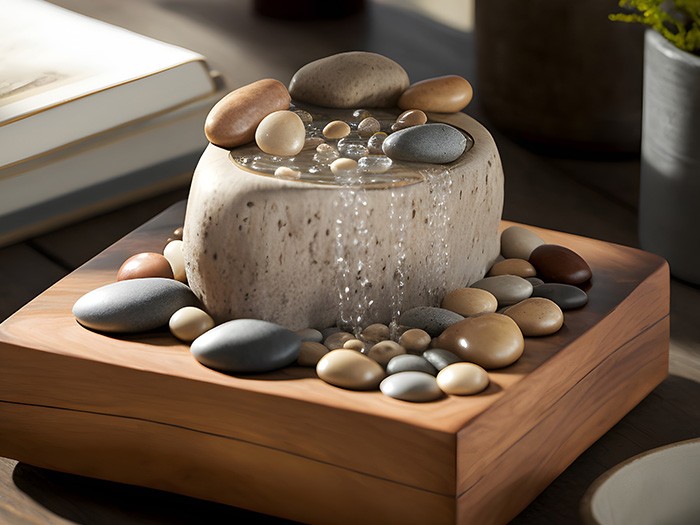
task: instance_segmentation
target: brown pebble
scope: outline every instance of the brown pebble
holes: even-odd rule
[[[448,350],[466,361],[475,363],[486,369],[502,368],[511,364],[518,360],[524,351],[524,341],[523,336],[518,326],[513,319],[505,315],[494,313],[490,313],[474,317],[469,317],[450,326],[437,338],[435,344],[437,348]]]
[[[221,99],[212,109],[207,116],[205,124],[205,135],[211,143],[223,148],[231,148],[252,142],[255,137],[256,128],[266,116],[276,111],[288,109],[291,101],[290,96],[285,85],[275,79],[263,79],[242,87],[230,93]]]
[[[345,341],[342,348],[354,350],[362,352],[363,351],[365,347],[365,343],[362,341],[358,339],[352,339]]]
[[[405,348],[408,353],[412,353],[419,354],[428,349],[431,342],[431,337],[428,333],[421,329],[414,328],[406,331],[401,335],[398,341],[398,344]]]
[[[390,340],[386,340],[377,343],[367,352],[367,356],[377,362],[384,368],[392,358],[398,355],[406,354],[406,349],[396,342]]]
[[[492,313],[496,311],[498,304],[496,297],[488,291],[476,288],[461,288],[452,291],[445,296],[442,302],[441,307],[459,314],[465,317],[480,315],[486,313]]]
[[[350,133],[350,129],[349,125],[345,122],[340,120],[336,120],[328,123],[323,129],[323,134],[325,138],[332,139],[338,139],[346,137]]]
[[[524,336],[544,336],[554,334],[562,327],[564,320],[564,316],[560,307],[555,303],[549,299],[538,297],[531,297],[505,309],[504,314],[514,320],[520,329]]]
[[[545,281],[559,283],[575,285],[583,284],[591,278],[592,274],[590,267],[583,258],[573,251],[565,247],[552,244],[544,244],[534,249],[530,256],[529,261],[535,268],[539,277]]]
[[[172,238],[175,240],[182,240],[183,238],[183,231],[184,231],[183,227],[179,227],[174,230],[172,234]]]
[[[174,278],[172,268],[167,259],[162,254],[146,252],[134,255],[126,260],[119,269],[117,275],[117,281],[132,279],[155,277]]]
[[[488,276],[507,275],[515,275],[524,278],[533,277],[537,274],[534,266],[524,259],[514,258],[509,259],[505,259],[494,264],[488,272]]]
[[[310,367],[315,367],[323,356],[329,352],[329,349],[321,343],[308,341],[303,341],[301,344],[299,354],[297,358],[297,363],[299,366]]]
[[[471,84],[465,79],[456,75],[449,75],[429,79],[417,82],[409,86],[399,98],[398,105],[403,110],[418,109],[429,112],[452,113],[460,111],[466,107],[472,99],[473,91]]]
[[[391,127],[392,131],[397,131],[409,127],[425,124],[427,121],[427,116],[423,111],[416,109],[411,109],[400,114],[396,121]]]
[[[362,331],[361,336],[363,340],[373,343],[375,343],[389,339],[390,331],[388,326],[380,323],[376,323],[368,326]]]
[[[341,332],[336,332],[330,335],[324,340],[323,344],[331,350],[342,348],[345,342],[352,339],[356,339],[354,335],[348,332],[340,331]]]

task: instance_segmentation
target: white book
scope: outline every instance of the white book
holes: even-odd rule
[[[40,0],[2,0],[0,22],[0,168],[16,164],[125,124],[166,112],[211,95],[217,90],[203,56],[194,52],[145,37],[64,9]]]

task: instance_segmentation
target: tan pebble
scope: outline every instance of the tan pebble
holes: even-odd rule
[[[421,329],[414,328],[406,331],[399,338],[398,343],[409,353],[419,354],[428,349],[431,342],[431,337],[428,333]]]
[[[461,288],[452,291],[445,296],[442,302],[441,307],[467,317],[479,315],[486,313],[492,313],[496,311],[498,304],[496,297],[490,292],[476,288]]]
[[[343,345],[343,348],[359,351],[363,351],[365,346],[364,342],[360,340],[356,339],[351,339],[346,341]]]
[[[481,367],[473,363],[462,362],[451,364],[441,370],[438,374],[436,379],[439,387],[443,392],[453,395],[472,395],[483,391],[489,385],[489,377],[487,372]]]
[[[361,121],[358,125],[357,131],[360,137],[367,138],[380,131],[381,127],[380,123],[376,118],[372,117],[367,117]]]
[[[509,259],[505,259],[494,264],[488,272],[488,276],[507,275],[515,275],[524,278],[536,276],[536,271],[533,265],[526,260],[517,258],[511,258]]]
[[[339,158],[332,162],[330,166],[331,172],[335,175],[340,176],[345,175],[349,175],[357,171],[357,162],[353,159],[342,157],[344,158]]]
[[[323,344],[316,342],[305,341],[301,343],[299,354],[297,358],[297,363],[299,366],[310,367],[315,367],[321,358],[329,352],[329,349]]]
[[[384,324],[379,323],[375,323],[368,326],[362,331],[361,336],[363,339],[369,342],[375,343],[389,339],[390,334],[390,330],[388,326]]]
[[[185,342],[192,342],[198,337],[214,327],[215,323],[209,314],[199,308],[191,306],[187,306],[176,311],[171,317],[169,321],[169,327],[172,334],[177,338]]]
[[[327,347],[331,350],[342,348],[345,342],[352,339],[356,339],[354,335],[348,332],[340,331],[341,332],[336,332],[330,335],[325,339],[323,343]]]
[[[506,258],[518,258],[528,260],[534,249],[545,243],[537,234],[525,228],[518,226],[512,226],[505,229],[501,234],[501,254]]]
[[[305,143],[305,128],[303,123],[299,116],[292,111],[285,110],[281,111],[277,111],[266,116],[260,123],[255,133],[255,142],[262,151],[271,155],[280,156],[293,156],[299,153],[302,149]]]
[[[321,137],[307,137],[304,143],[303,150],[306,150],[315,149],[320,145],[324,143],[324,139]]]
[[[128,258],[122,265],[118,271],[117,276],[117,281],[132,279],[153,277],[174,278],[172,269],[169,262],[163,255],[156,253],[141,253]]]
[[[182,240],[183,238],[184,229],[183,227],[179,227],[174,230],[172,234],[173,240]]]
[[[524,351],[524,341],[523,336],[518,326],[513,319],[505,315],[494,313],[490,313],[474,317],[469,317],[450,326],[435,340],[435,347],[450,351],[466,361],[475,363],[486,369],[502,368],[511,364],[518,360]]]
[[[183,240],[173,240],[166,245],[163,252],[164,257],[167,259],[170,265],[175,279],[186,284],[187,280],[185,270],[185,266],[183,250]]]
[[[538,297],[533,297],[522,301],[506,309],[504,314],[514,320],[522,332],[524,336],[543,336],[550,335],[557,332],[562,326],[564,321],[564,316],[560,307],[555,303],[549,299]]]
[[[367,356],[379,363],[382,367],[386,367],[389,361],[395,356],[405,354],[406,352],[405,348],[396,342],[389,340],[376,343],[367,353]]]
[[[264,117],[276,111],[288,109],[291,99],[285,85],[275,79],[263,79],[238,89],[228,94],[217,103],[208,114],[205,124],[205,135],[211,143],[224,148],[231,148],[252,142],[255,137],[256,129]]]
[[[473,96],[473,90],[471,84],[465,79],[456,75],[450,75],[428,79],[417,82],[409,86],[399,98],[398,105],[403,110],[418,109],[429,112],[452,113],[460,111],[468,105]]]
[[[296,179],[300,178],[301,172],[285,166],[280,166],[275,170],[274,174],[276,177]]]
[[[409,127],[425,124],[427,121],[427,115],[423,111],[415,109],[411,109],[400,114],[395,123],[391,126],[392,131],[397,131]]]
[[[372,390],[377,389],[380,382],[385,376],[384,369],[377,362],[354,350],[344,349],[338,349],[325,354],[319,361],[316,367],[316,371],[319,378],[328,383],[343,388],[358,390]]]
[[[346,122],[339,120],[329,122],[323,129],[323,134],[326,138],[331,139],[338,139],[346,137],[350,132],[350,126]]]

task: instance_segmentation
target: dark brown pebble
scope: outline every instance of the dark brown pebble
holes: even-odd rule
[[[546,282],[551,282],[574,285],[578,285],[586,282],[591,278],[592,274],[590,267],[583,258],[573,251],[565,247],[551,244],[544,244],[534,249],[530,256],[529,261],[536,269],[538,277],[542,278]]]

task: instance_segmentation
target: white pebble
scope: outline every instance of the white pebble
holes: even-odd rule
[[[174,240],[169,242],[164,249],[163,254],[170,264],[175,279],[186,284],[187,280],[185,270],[185,266],[183,250],[183,240]]]
[[[285,166],[280,166],[275,170],[274,174],[276,177],[287,178],[297,179],[301,177],[301,172]]]
[[[337,176],[348,175],[355,173],[357,170],[358,163],[354,160],[349,158],[339,158],[331,163],[330,168],[332,173]]]
[[[191,342],[204,333],[214,327],[215,323],[211,316],[199,308],[191,306],[187,306],[176,311],[171,317],[169,321],[169,327],[172,334],[179,339],[185,342]]]

